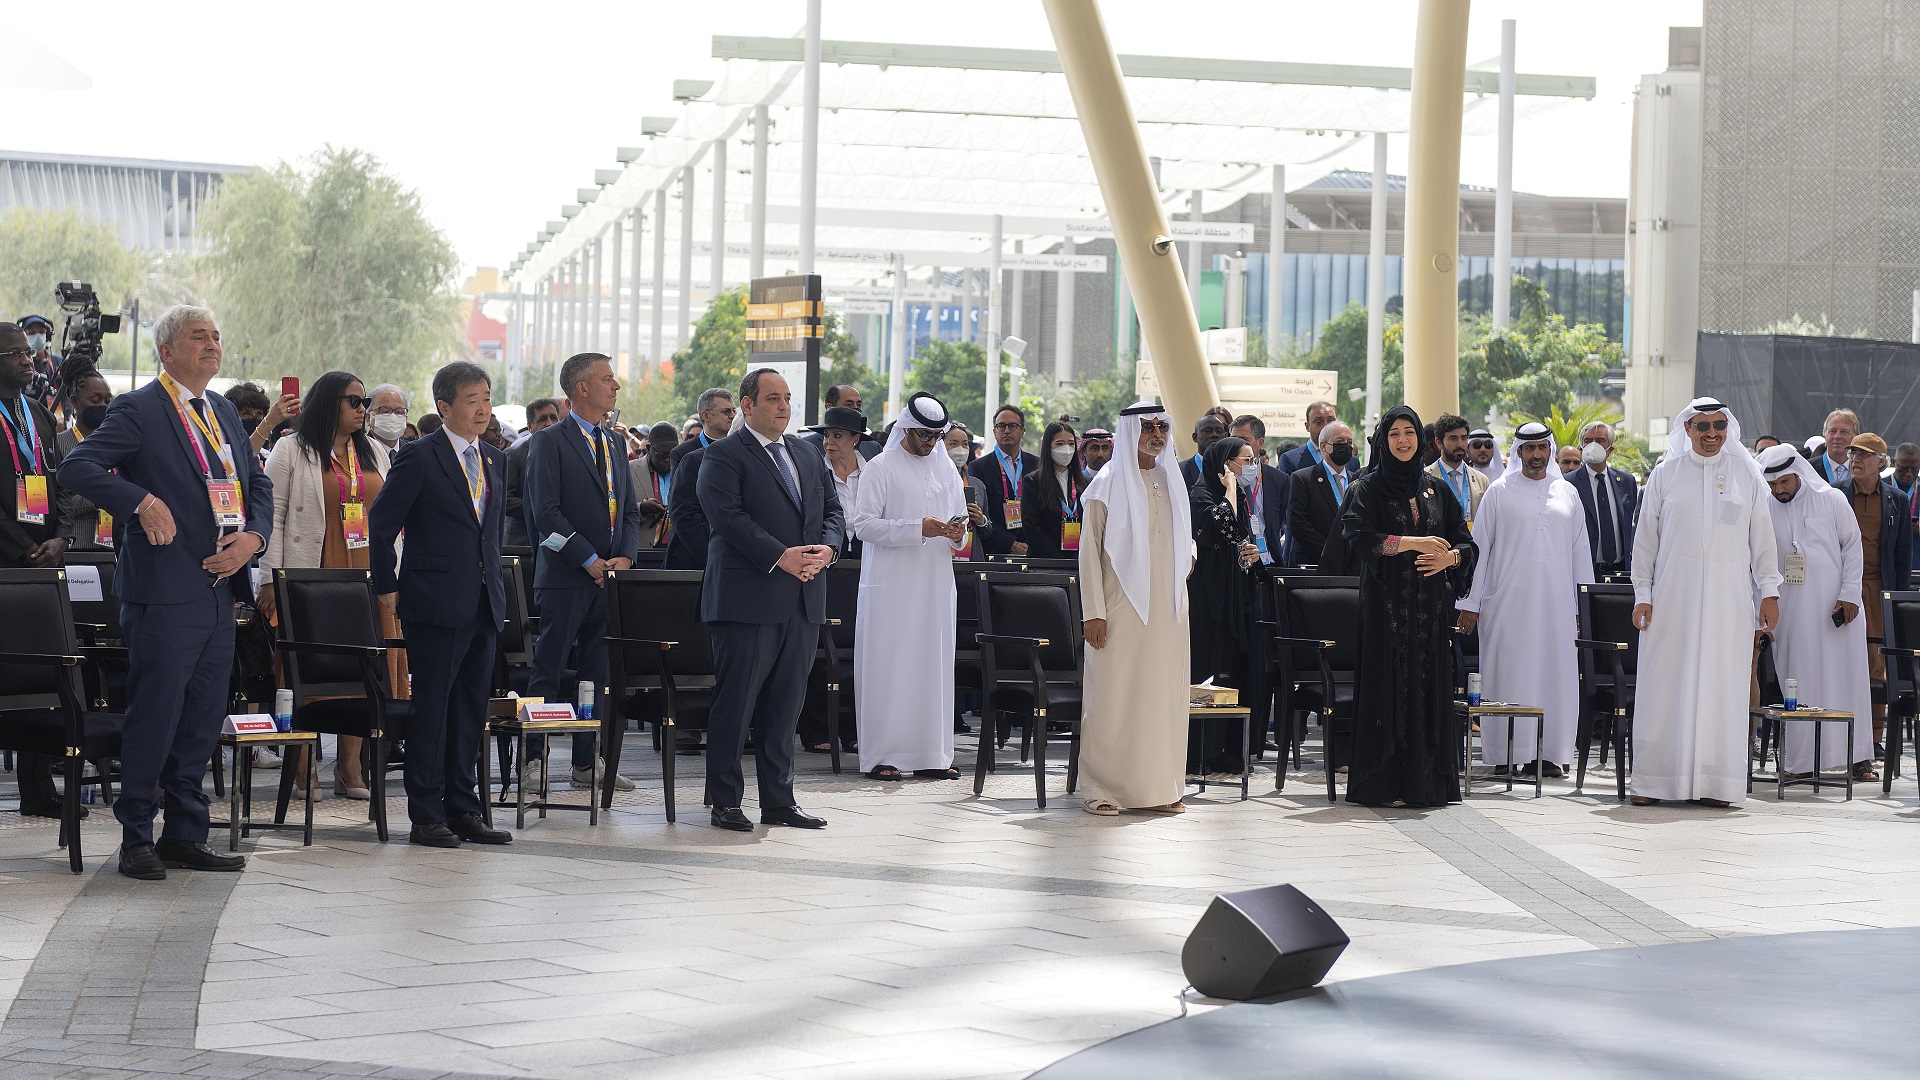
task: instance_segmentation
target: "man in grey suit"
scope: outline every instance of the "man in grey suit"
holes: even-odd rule
[[[754,827],[741,808],[745,785],[740,760],[749,727],[753,731],[761,823],[819,829],[827,823],[796,806],[791,788],[797,720],[825,611],[825,587],[817,574],[835,560],[844,535],[843,513],[823,456],[785,433],[791,417],[791,392],[783,376],[764,367],[746,373],[737,396],[745,426],[706,447],[697,480],[698,496],[711,532],[701,603],[701,618],[708,626],[716,664],[716,688],[710,713],[707,794],[715,827],[750,833]]]

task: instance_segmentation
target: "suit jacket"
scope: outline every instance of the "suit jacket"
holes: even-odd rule
[[[1470,522],[1477,517],[1478,507],[1491,482],[1481,471],[1468,464],[1462,464],[1469,487],[1469,505],[1466,516]],[[1453,490],[1447,478],[1443,473],[1441,462],[1437,460],[1427,466],[1424,471],[1440,480],[1443,486],[1451,492]]]
[[[612,432],[604,433],[611,462],[616,510],[612,526],[608,520],[606,474],[595,463],[594,448],[571,415],[535,434],[531,440],[523,505],[528,535],[535,552],[534,588],[599,588],[584,567],[592,557],[635,559],[639,544],[640,517],[624,455],[624,439]],[[552,534],[570,538],[558,552],[546,548],[542,542]]]
[[[1290,483],[1287,561],[1288,565],[1317,564],[1329,536],[1338,526],[1340,506],[1324,468],[1315,463],[1291,473]],[[1349,462],[1349,486],[1354,474]]]
[[[1308,444],[1304,443],[1279,456],[1275,467],[1285,476],[1290,476],[1300,469],[1317,464],[1318,460],[1310,451]]]
[[[1879,483],[1879,495],[1882,504],[1878,554],[1881,589],[1888,591],[1907,591],[1911,576],[1912,540],[1912,520],[1908,514],[1908,500],[1899,496],[1889,481],[1882,479]],[[1840,489],[1848,496],[1850,504],[1857,499],[1849,478]],[[1866,597],[1865,602],[1878,603],[1878,597]]]
[[[1625,471],[1608,467],[1607,477],[1612,489],[1612,500],[1617,514],[1621,544],[1618,554],[1622,569],[1630,569],[1637,518],[1639,492],[1635,479]],[[1583,507],[1593,560],[1598,567],[1601,562],[1600,528],[1592,470],[1583,464],[1566,478],[1578,492]]]
[[[650,455],[644,454],[625,463],[636,505],[654,498],[654,471]],[[661,509],[656,511],[641,508],[638,512],[639,529],[638,536],[638,548],[649,551],[660,546],[655,540],[661,519],[668,516],[668,510],[665,504],[671,501],[672,495],[671,464],[666,475],[667,480],[667,496]]]
[[[532,546],[527,534],[524,504],[524,493],[528,456],[531,446],[532,435],[508,448],[506,452],[506,494],[505,511],[507,544],[527,548]]]
[[[870,460],[879,454],[884,448],[884,444],[872,435],[868,434],[862,436],[857,449],[863,459]],[[824,452],[824,435],[818,432],[810,432],[798,437],[802,441],[810,444]]]
[[[680,460],[671,473],[669,497],[669,513],[672,529],[663,567],[667,569],[700,570],[705,568],[710,539],[710,532],[698,495],[698,479],[705,448],[697,448]]]
[[[670,455],[670,468],[676,469],[688,454],[705,448],[710,445],[713,440],[707,440],[703,432],[691,439],[684,440],[676,445]]]
[[[844,539],[844,516],[823,457],[791,435],[782,439],[802,500],[796,507],[771,455],[750,429],[743,429],[705,448],[696,489],[711,531],[701,599],[701,621],[779,624],[801,615],[816,625],[825,621],[825,581],[820,575],[805,584],[776,566],[788,547],[824,544],[838,551]]]
[[[1074,558],[1074,554],[1062,550],[1062,527],[1065,520],[1061,490],[1052,467],[1027,472],[1022,481],[1022,508],[1029,558]],[[1076,496],[1082,496],[1089,481],[1074,476]]]
[[[115,578],[116,593],[124,602],[143,604],[185,603],[206,593],[210,578],[200,564],[215,552],[218,535],[205,481],[179,413],[165,387],[157,380],[114,399],[101,426],[61,462],[59,484],[76,492],[120,521],[132,523],[137,509],[150,493],[168,506],[178,532],[171,544],[150,545],[142,528],[125,528]],[[271,539],[274,508],[272,486],[245,436],[236,410],[221,394],[204,395],[231,446],[245,517],[244,531],[255,533],[264,542]],[[218,459],[201,441],[210,463]]]
[[[75,538],[75,496],[63,491],[57,481],[57,473],[62,457],[62,448],[51,413],[23,391],[20,400],[25,403],[41,444],[42,470],[48,479],[48,511],[42,524],[18,522],[15,484],[0,483],[0,567],[22,567],[27,553],[42,543],[60,536]],[[93,516],[89,513],[86,539],[91,541]],[[8,409],[6,422],[11,425],[17,414],[16,410]],[[30,470],[33,465],[22,455],[21,465]],[[7,470],[11,471],[12,457],[4,458]],[[4,429],[0,429],[0,438],[5,438]]]
[[[403,446],[395,456],[380,491],[368,509],[373,587],[378,594],[398,591],[397,612],[402,621],[449,627],[463,627],[474,621],[478,596],[486,596],[496,629],[507,614],[501,558],[505,517],[505,452],[484,443],[478,444],[486,476],[487,490],[482,516],[475,516],[466,472],[443,428]],[[396,560],[395,543],[403,529],[407,534],[405,560]]]
[[[1026,542],[1027,537],[1024,529],[1010,530],[1006,527],[1005,506],[1010,489],[1000,465],[1000,459],[992,448],[969,464],[966,471],[982,481],[987,494],[987,500],[983,507],[989,518],[988,526],[983,530],[985,551],[990,554],[1010,554],[1014,542]],[[1018,469],[1022,478],[1040,467],[1040,462],[1036,455],[1022,451],[1018,459]]]
[[[1199,483],[1200,456],[1196,455],[1191,457],[1183,458],[1180,463],[1180,468],[1188,491],[1192,491]]]

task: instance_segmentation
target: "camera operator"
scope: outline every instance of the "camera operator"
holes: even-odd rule
[[[57,407],[62,390],[58,373],[62,358],[50,351],[55,327],[46,316],[31,314],[20,320],[18,327],[26,336],[27,345],[32,352],[32,365],[33,373],[26,392],[32,399],[51,411]]]

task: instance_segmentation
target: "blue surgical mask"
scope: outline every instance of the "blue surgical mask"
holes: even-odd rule
[[[48,337],[44,334],[29,334],[27,337],[27,342],[31,350],[37,353],[45,350],[48,342]]]
[[[1240,486],[1244,489],[1252,489],[1258,478],[1258,464],[1247,464],[1239,468],[1237,479]]]

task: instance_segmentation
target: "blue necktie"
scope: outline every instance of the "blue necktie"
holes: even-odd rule
[[[782,454],[775,452],[775,444],[769,443],[766,447],[766,451],[772,459],[787,489],[789,495],[796,507],[800,507],[802,503],[795,479]]]

